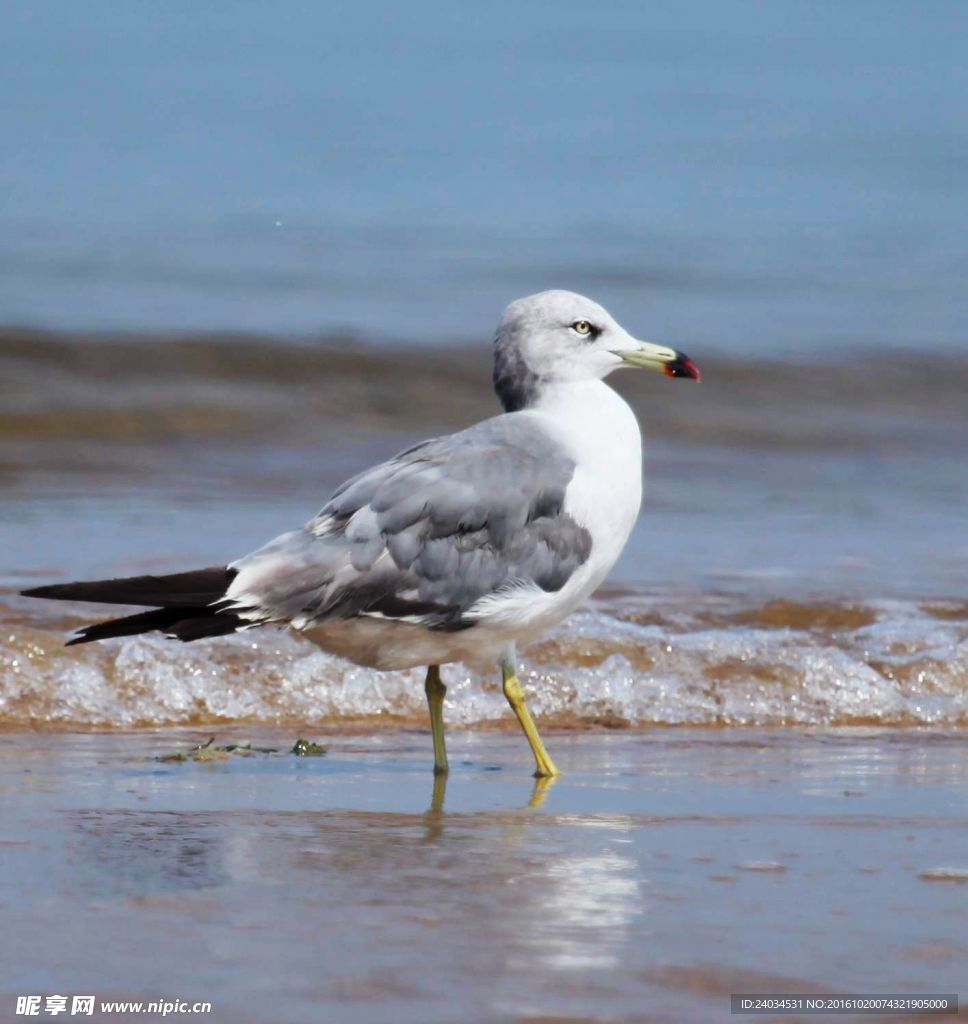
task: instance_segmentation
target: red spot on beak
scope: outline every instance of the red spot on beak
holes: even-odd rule
[[[665,375],[670,377],[691,379],[698,382],[702,379],[698,368],[689,357],[682,353],[677,353],[675,360],[666,364],[663,369]]]

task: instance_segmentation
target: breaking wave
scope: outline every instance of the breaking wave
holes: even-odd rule
[[[968,725],[968,604],[961,602],[742,601],[735,598],[626,594],[601,598],[524,654],[521,673],[534,711],[546,725],[559,728],[640,727],[655,725],[874,725],[885,726]],[[1,610],[6,624],[0,644],[0,724],[10,727],[117,727],[299,722],[308,726],[356,722],[425,726],[425,708],[421,672],[378,672],[349,665],[287,632],[265,630],[184,645],[152,635],[65,649],[62,632],[84,621],[79,613],[52,623],[42,612],[13,597]],[[511,722],[496,674],[482,674],[457,665],[446,668],[448,723],[467,726]]]

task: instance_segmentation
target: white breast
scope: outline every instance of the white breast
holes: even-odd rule
[[[640,428],[632,410],[616,392],[600,381],[570,384],[545,395],[540,405],[524,413],[538,418],[542,427],[562,443],[577,465],[566,492],[564,511],[589,531],[593,543],[589,559],[575,571],[561,590],[548,593],[536,587],[522,588],[520,592],[484,600],[473,610],[494,627],[513,627],[518,643],[524,643],[564,619],[602,583],[620,556],[639,514],[642,491]]]
[[[591,532],[594,548],[592,558],[603,575],[611,569],[625,545],[639,513],[642,494],[642,454],[640,429],[634,413],[618,394],[601,381],[581,385],[582,395],[568,395],[567,410],[552,409],[556,431],[576,462],[575,473],[566,493],[565,511]]]
[[[575,472],[566,492],[565,511],[588,530],[592,538],[592,550],[589,560],[573,577],[565,589],[574,591],[577,603],[593,591],[605,578],[621,554],[639,514],[642,494],[642,450],[639,424],[630,406],[613,390],[600,380],[572,385],[553,394],[536,410],[536,414],[547,418],[555,434],[576,461]]]

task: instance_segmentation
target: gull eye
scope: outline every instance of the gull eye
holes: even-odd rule
[[[592,333],[592,325],[586,320],[576,320],[571,326],[574,331],[580,335],[586,336]]]

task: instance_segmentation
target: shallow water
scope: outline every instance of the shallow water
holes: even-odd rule
[[[318,735],[329,748],[325,756],[252,755],[203,764],[158,762],[157,755],[198,742],[206,734],[187,732],[7,736],[1,749],[0,783],[5,809],[0,838],[0,895],[6,923],[0,938],[0,995],[6,1006],[18,992],[94,993],[108,999],[177,997],[212,1001],[214,1021],[408,1021],[500,1021],[713,1021],[728,1015],[729,992],[951,992],[964,982],[964,803],[968,753],[963,734],[932,730],[684,731],[550,736],[565,777],[537,791],[520,737],[467,733],[452,737],[453,777],[434,794],[426,734]],[[257,745],[290,747],[292,733],[258,730],[249,736]]]

